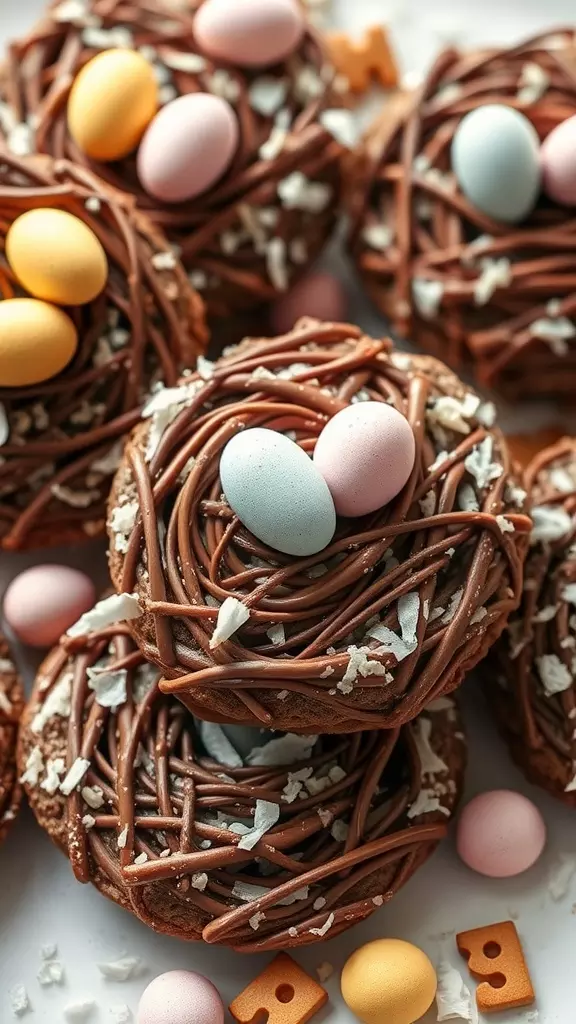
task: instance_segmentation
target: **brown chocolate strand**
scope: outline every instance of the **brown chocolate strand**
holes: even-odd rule
[[[18,726],[24,704],[24,695],[20,678],[12,660],[9,647],[4,638],[0,635],[0,842],[3,841],[17,814],[21,802],[22,790],[16,765],[16,746]]]
[[[195,714],[216,721],[239,721],[304,732],[395,727],[415,716],[432,698],[455,688],[496,638],[521,597],[521,569],[530,523],[513,489],[507,450],[499,431],[484,426],[473,414],[457,431],[438,425],[435,410],[469,401],[477,409],[480,402],[444,367],[429,359],[395,354],[388,340],[374,341],[352,326],[303,321],[291,334],[267,342],[247,341],[216,364],[208,381],[193,375],[183,381],[183,408],[159,438],[148,422],[135,431],[116,480],[110,506],[111,572],[117,590],[139,593],[146,614],[130,623],[146,656],[163,668],[162,690],[176,694]],[[388,506],[365,518],[340,520],[333,542],[317,555],[296,560],[266,547],[240,524],[222,496],[217,464],[224,444],[242,428],[260,426],[289,432],[309,454],[328,418],[358,397],[390,402],[407,417],[415,433],[417,451],[413,475],[403,491]],[[367,633],[377,623],[400,633],[405,601],[417,603],[417,636],[403,659]],[[229,640],[212,650],[210,643],[221,603],[232,595],[250,610],[250,619]],[[121,539],[114,527],[115,508],[129,500],[142,512]],[[357,649],[370,657],[365,671],[345,675]],[[274,625],[284,626],[284,639],[274,643],[266,632]],[[462,486],[471,494],[477,510],[466,510]],[[363,383],[351,395],[349,381],[356,373]],[[488,461],[475,477],[478,453]]]
[[[544,396],[572,399],[576,374],[576,345],[551,336],[545,340],[532,325],[576,314],[576,223],[570,211],[541,198],[535,210],[520,226],[497,223],[474,208],[459,190],[451,169],[450,147],[456,128],[467,113],[487,103],[503,103],[521,111],[531,121],[541,139],[576,110],[575,34],[572,28],[560,28],[510,48],[463,54],[451,48],[440,54],[419,91],[389,104],[368,134],[351,168],[349,192],[352,215],[351,250],[370,295],[390,319],[395,330],[457,368],[469,361],[480,383],[503,391],[509,399]],[[484,298],[476,288],[487,262],[501,261],[502,277]],[[524,74],[534,64],[543,73],[543,95],[531,96]],[[438,291],[427,313],[418,288]]]
[[[79,349],[70,366],[55,378],[26,388],[0,388],[0,397],[11,431],[1,450],[0,481],[0,540],[5,548],[14,549],[86,539],[102,531],[110,479],[119,458],[119,446],[124,435],[138,422],[141,405],[150,386],[158,380],[174,385],[180,370],[192,363],[207,341],[202,304],[176,260],[168,269],[158,269],[157,260],[165,255],[168,245],[142,214],[135,214],[88,171],[61,161],[53,163],[45,156],[25,161],[9,154],[0,143],[0,231],[3,241],[12,220],[31,208],[56,207],[77,216],[100,238],[109,262],[109,277],[103,294],[86,306],[67,310],[79,332]],[[22,293],[4,257],[0,253],[0,298]]]

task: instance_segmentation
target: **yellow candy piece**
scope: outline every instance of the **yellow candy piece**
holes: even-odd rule
[[[109,162],[124,158],[136,148],[145,130],[158,110],[158,88],[152,65],[138,52],[126,49],[110,49],[102,52],[90,60],[78,74],[70,92],[67,111],[69,132],[81,151],[94,160]]]
[[[62,210],[41,208],[28,211],[16,219],[9,230],[6,240],[6,256],[15,275],[23,287],[35,298],[62,305],[80,305],[90,302],[100,294],[105,286],[108,274],[107,258],[101,243],[92,230],[80,219]]]
[[[425,953],[411,943],[396,939],[381,939],[367,943],[352,954],[343,968],[341,979],[342,995],[349,1008],[365,1024],[413,1024],[427,1012],[435,997],[437,985],[435,970]]]
[[[69,316],[57,307],[36,299],[18,298],[0,301],[0,387],[23,387],[33,385],[54,377],[66,367],[76,352],[78,341],[76,328]]]

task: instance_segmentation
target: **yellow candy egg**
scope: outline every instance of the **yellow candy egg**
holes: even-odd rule
[[[16,219],[9,230],[6,240],[6,255],[13,272],[23,287],[36,298],[63,305],[79,305],[90,302],[102,292],[108,276],[108,266],[105,252],[97,236],[82,220],[62,210],[41,208],[28,211]]]
[[[0,301],[0,387],[23,387],[36,384],[54,377],[66,367],[76,352],[78,341],[76,328],[69,316],[59,308],[37,299],[17,298]]]
[[[122,159],[136,148],[146,128],[156,113],[158,106],[158,88],[152,65],[138,52],[125,49],[110,49],[102,52],[90,60],[77,75],[69,95],[67,112],[69,132],[80,149],[92,159],[105,162]]]
[[[350,1009],[364,1024],[414,1024],[428,1011],[435,997],[437,985],[435,970],[425,953],[411,943],[396,939],[379,939],[362,946],[351,955],[343,969],[341,979],[342,996]]]

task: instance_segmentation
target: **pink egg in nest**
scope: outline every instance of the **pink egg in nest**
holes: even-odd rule
[[[312,317],[325,322],[341,322],[346,320],[348,301],[344,286],[338,278],[326,271],[316,270],[307,274],[302,278],[274,304],[270,312],[271,328],[274,335],[281,335],[290,331],[301,317]]]
[[[224,1024],[224,1006],[218,991],[210,981],[198,973],[184,970],[175,970],[163,974],[155,978],[144,991],[139,1002],[137,1014],[137,1024]]]
[[[562,205],[571,206],[576,205],[576,114],[557,125],[553,130],[544,140],[540,149],[540,159],[542,175],[543,189],[550,199]]]
[[[46,564],[32,567],[18,575],[8,586],[4,599],[3,611],[6,622],[19,640],[33,647],[45,648],[56,644],[62,635],[86,612],[94,605],[96,598],[94,584],[86,574],[78,570],[64,565]]]
[[[401,413],[384,402],[358,401],[337,413],[325,426],[318,438],[313,458],[315,464],[324,478],[332,495],[337,514],[354,518],[367,514],[389,503],[405,486],[413,470],[415,458],[415,442],[412,429],[408,421]]]
[[[243,67],[261,67],[274,64],[284,59],[296,50],[303,37],[305,29],[305,16],[297,0],[213,0],[206,0],[195,15],[194,30],[196,40],[201,50],[212,58]]]
[[[465,807],[460,816],[457,829],[457,846],[458,854],[467,866],[478,873],[495,878],[511,877],[526,871],[539,859],[546,842],[546,825],[538,808],[527,798],[518,792],[507,790],[495,790],[483,793],[472,799]]]

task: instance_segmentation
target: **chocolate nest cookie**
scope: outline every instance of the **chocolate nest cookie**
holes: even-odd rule
[[[264,735],[257,729],[223,731],[220,726],[197,722],[178,700],[158,689],[158,671],[142,659],[123,627],[108,627],[85,638],[64,640],[42,665],[20,734],[19,761],[29,801],[41,825],[69,857],[77,879],[95,886],[156,930],[185,939],[230,946],[244,952],[284,949],[338,935],[390,900],[442,840],[461,791],[467,748],[454,701],[443,697],[414,723],[388,731],[339,736]]]
[[[8,550],[75,542],[102,533],[110,481],[119,461],[123,436],[139,421],[142,402],[153,382],[175,383],[183,367],[194,363],[206,340],[202,301],[195,292],[161,236],[143,216],[131,216],[122,202],[85,170],[62,161],[54,163],[44,156],[27,161],[0,151],[0,299],[25,296],[6,258],[5,239],[10,226],[21,214],[34,209],[58,209],[73,215],[91,230],[102,245],[109,266],[103,293],[87,304],[66,310],[79,338],[76,354],[64,370],[47,380],[23,387],[1,387],[0,542]]]
[[[347,116],[334,86],[335,77],[318,36],[308,25],[292,54],[271,66],[241,68],[233,63],[211,60],[194,37],[194,2],[186,9],[150,0],[87,0],[79,3],[57,0],[27,38],[12,44],[0,80],[1,112],[8,143],[18,152],[38,150],[58,158],[65,157],[95,173],[108,184],[124,192],[165,233],[178,252],[212,313],[221,315],[272,300],[313,262],[333,229],[339,200],[343,145],[332,135],[349,132]],[[180,97],[199,92],[226,102],[237,125],[237,144],[226,173],[195,198],[180,202],[160,202],[141,185],[134,151],[125,158],[108,163],[88,157],[68,131],[67,102],[79,71],[95,56],[118,47],[135,49],[150,63],[156,76],[160,109]],[[98,95],[92,96],[91,117],[98,108]],[[203,161],[201,151],[190,165]],[[209,132],[204,132],[204,147],[208,146]]]
[[[6,641],[0,636],[0,842],[3,841],[18,811],[21,800],[21,789],[16,766],[16,748],[18,725],[24,706],[24,694],[19,676],[10,654]]]
[[[494,412],[437,360],[395,352],[390,340],[372,340],[354,326],[302,320],[292,333],[269,341],[248,340],[209,368],[185,378],[178,388],[158,392],[144,411],[146,419],[133,433],[114,483],[109,512],[110,566],[114,586],[130,607],[130,626],[146,657],[163,668],[162,690],[178,696],[194,714],[209,720],[269,726],[299,732],[333,732],[397,726],[415,717],[429,701],[456,688],[499,635],[521,597],[522,567],[530,521],[523,512],[524,494],[515,485],[505,441],[492,423]],[[347,407],[364,400],[388,403],[407,419],[415,437],[415,464],[406,485],[388,505],[358,519],[338,517],[333,540],[315,555],[297,559],[265,544],[245,528],[221,493],[220,460],[225,443],[250,426],[287,434],[309,455],[328,420]]]
[[[537,456],[526,471],[526,486],[532,496],[534,525],[529,556],[526,563],[523,601],[494,653],[497,670],[490,691],[490,702],[513,756],[528,778],[572,806],[576,808],[576,686],[575,682],[576,658],[576,439],[565,438]]]
[[[503,104],[524,114],[541,140],[576,111],[576,81],[574,75],[574,30],[565,29],[539,36],[511,48],[463,54],[451,48],[440,55],[418,91],[393,99],[368,133],[353,162],[350,184],[352,215],[351,252],[371,297],[390,320],[395,331],[457,368],[469,363],[480,384],[498,389],[511,399],[545,396],[571,399],[576,381],[576,346],[574,342],[576,227],[571,211],[541,196],[533,210],[519,225],[496,221],[472,205],[459,186],[452,166],[451,145],[464,116],[486,104]]]

